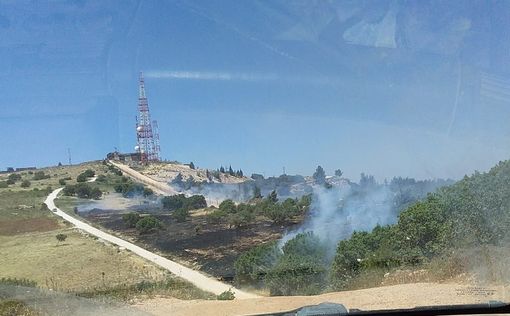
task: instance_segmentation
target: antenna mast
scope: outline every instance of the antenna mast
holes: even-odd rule
[[[142,164],[154,161],[159,161],[160,159],[159,134],[157,130],[157,125],[156,121],[152,123],[151,120],[148,103],[145,91],[145,85],[142,72],[140,72],[139,83],[138,113],[136,120],[137,145],[135,149],[140,155]],[[153,123],[156,123],[154,126],[155,130],[153,130]]]

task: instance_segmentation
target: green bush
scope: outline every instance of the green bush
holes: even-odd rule
[[[211,211],[206,215],[206,219],[207,223],[212,224],[216,224],[220,223],[223,219],[226,219],[227,215],[226,213],[219,209],[215,209]]]
[[[0,188],[8,188],[9,184],[8,185],[7,181],[0,181]]]
[[[65,185],[65,186],[62,192],[66,196],[74,196],[76,193],[75,189],[75,185]]]
[[[8,179],[5,181],[7,185],[10,185],[15,184],[15,181],[11,179]]]
[[[173,210],[172,217],[178,222],[182,222],[186,221],[187,217],[189,216],[189,212],[188,209],[184,208],[181,208],[174,211]]]
[[[50,175],[47,175],[43,172],[45,171],[39,171],[35,172],[33,176],[33,180],[41,180],[50,178]]]
[[[266,286],[268,287],[271,295],[310,295],[319,294],[327,285],[327,279],[328,265],[326,259],[326,246],[319,238],[309,231],[308,233],[297,234],[294,238],[286,242],[282,249],[283,255],[279,257],[277,262],[268,272],[265,279]]]
[[[153,216],[145,216],[140,219],[136,224],[136,228],[140,233],[141,234],[145,234],[155,230],[163,228],[163,226],[162,222]]]
[[[105,175],[102,174],[98,176],[96,180],[98,182],[102,183],[107,182],[108,179],[107,178]]]
[[[26,188],[30,187],[31,183],[29,180],[23,180],[20,185],[21,187]]]
[[[281,253],[277,246],[276,242],[272,242],[262,245],[256,246],[245,252],[240,255],[235,262],[234,266],[235,272],[235,281],[239,284],[260,285],[268,272],[273,266],[281,255]]]
[[[226,213],[236,213],[237,209],[237,208],[235,204],[231,199],[227,199],[227,200],[222,201],[219,206],[219,209]]]
[[[102,196],[102,191],[98,188],[94,186],[92,186],[88,183],[79,183],[75,185],[66,185],[63,190],[63,194],[67,196],[72,196],[76,195],[77,197],[87,199],[100,199]]]
[[[183,208],[189,210],[198,209],[208,207],[204,196],[200,195],[194,195],[190,197],[187,197],[183,194],[177,194],[179,195],[168,196],[162,197],[162,205],[164,210],[170,211],[174,211]]]
[[[8,181],[9,179],[12,183],[9,184],[13,184],[17,181],[21,180],[21,176],[22,175],[18,174],[13,173],[8,176]]]
[[[254,221],[255,217],[255,215],[253,211],[248,207],[245,207],[235,213],[232,213],[228,214],[228,222],[230,227],[232,227],[239,228],[244,227],[250,224]]]
[[[83,172],[83,173],[85,176],[90,178],[95,176],[95,171],[91,169],[88,169]]]
[[[65,187],[66,183],[66,180],[62,179],[59,179],[59,183],[60,185],[64,185]]]
[[[184,194],[177,194],[179,195],[167,196],[163,197],[161,201],[162,203],[163,209],[170,211],[173,211],[184,207],[185,202],[186,198]]]
[[[122,218],[126,225],[127,226],[131,228],[135,228],[137,223],[141,218],[142,217],[138,214],[140,213],[132,212],[131,213],[125,214],[124,214]]]
[[[82,173],[83,174],[79,174],[76,179],[76,181],[82,183],[87,181],[88,180],[87,176],[86,176]]]
[[[220,294],[217,296],[217,300],[233,300],[235,299],[235,295],[234,292],[230,289],[227,291],[225,291]]]

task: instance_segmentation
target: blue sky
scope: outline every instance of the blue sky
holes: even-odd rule
[[[498,161],[510,158],[510,28],[510,6],[509,2],[473,1],[259,1],[28,1],[0,1],[0,78],[2,141],[4,149],[0,157],[0,168],[32,165],[45,166],[67,161],[67,148],[71,148],[73,162],[100,159],[115,148],[127,152],[134,148],[138,71],[144,71],[151,114],[159,123],[163,157],[210,168],[230,164],[245,171],[279,176],[284,166],[289,174],[311,174],[319,163],[330,173],[340,167],[349,178],[358,179],[360,172],[370,173],[381,179],[395,175],[423,178],[446,177],[458,178],[475,170],[485,170]]]

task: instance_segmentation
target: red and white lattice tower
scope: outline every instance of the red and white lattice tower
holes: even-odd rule
[[[141,161],[145,163],[153,161],[159,161],[160,157],[159,134],[157,130],[157,122],[155,121],[151,122],[151,120],[147,98],[145,92],[144,78],[142,72],[140,72],[139,82],[138,115],[136,119],[136,123],[137,145],[135,149],[140,155]],[[155,128],[153,130],[153,123]]]

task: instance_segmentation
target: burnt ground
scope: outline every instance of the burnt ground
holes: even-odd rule
[[[238,229],[230,228],[225,224],[207,224],[205,214],[194,214],[187,222],[179,223],[172,219],[169,214],[152,214],[164,223],[164,229],[149,234],[141,235],[134,229],[127,228],[122,219],[122,215],[115,212],[102,211],[96,210],[87,214],[82,214],[87,220],[97,223],[108,229],[122,233],[122,235],[134,238],[136,242],[147,248],[161,253],[172,259],[185,262],[189,265],[225,281],[232,281],[234,274],[234,262],[241,253],[257,245],[279,239],[285,231],[298,225],[300,221],[291,222],[284,226],[274,225],[269,221],[260,217],[254,224]],[[196,232],[196,226],[200,226],[200,231]]]

